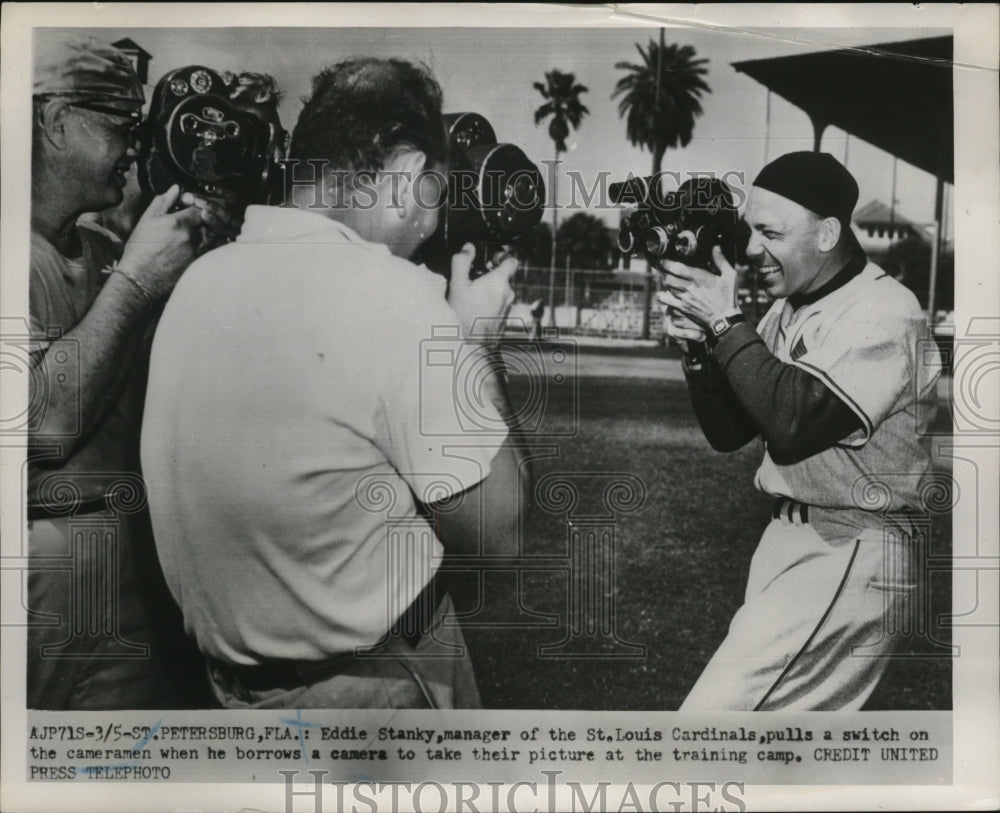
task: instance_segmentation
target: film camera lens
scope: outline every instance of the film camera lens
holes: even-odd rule
[[[723,180],[702,176],[686,180],[675,192],[663,193],[660,183],[660,175],[631,179],[608,186],[612,202],[630,207],[631,212],[622,219],[618,237],[619,250],[626,256],[643,256],[652,264],[662,258],[674,260],[711,269],[711,250],[717,244],[731,263],[744,258],[747,241],[746,228],[740,219],[730,187]]]
[[[540,222],[543,213],[545,186],[540,172],[522,150],[513,144],[499,142],[489,121],[478,113],[446,114],[444,118],[449,137],[450,153],[447,203],[436,232],[421,248],[419,258],[430,268],[446,275],[450,272],[450,257],[469,241],[478,245],[471,276],[475,277],[486,271],[485,261],[498,249],[531,229]]]

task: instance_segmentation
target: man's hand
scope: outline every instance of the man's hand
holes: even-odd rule
[[[464,338],[485,341],[496,341],[501,337],[506,318],[514,299],[514,294],[510,282],[518,267],[518,260],[512,256],[504,255],[491,271],[472,282],[468,277],[475,255],[475,246],[468,242],[452,259],[448,302],[460,318]]]
[[[667,307],[664,314],[664,330],[668,337],[676,343],[686,355],[689,351],[689,343],[705,343],[707,337],[706,330],[701,326],[682,313],[673,308]],[[657,295],[658,301],[662,304],[666,304],[663,293]]]
[[[229,209],[225,200],[220,198],[197,197],[189,192],[181,196],[181,204],[186,205],[191,205],[199,209],[201,213],[201,238],[198,248],[199,254],[220,246],[236,238],[239,234],[243,225],[242,218]]]
[[[667,290],[658,295],[660,302],[677,311],[681,312],[700,325],[708,327],[715,319],[733,313],[736,309],[736,295],[737,277],[735,269],[725,258],[717,245],[712,252],[713,261],[721,274],[715,275],[706,270],[685,265],[679,262],[666,260],[661,262],[661,269],[665,272],[664,281]]]
[[[140,219],[126,244],[119,264],[127,276],[135,278],[149,298],[156,302],[166,298],[183,272],[198,254],[204,238],[202,227],[221,233],[229,233],[237,227],[218,201],[207,201],[188,194],[181,196],[179,188],[175,185],[166,192],[154,198]],[[187,207],[174,212],[169,211],[179,199]]]

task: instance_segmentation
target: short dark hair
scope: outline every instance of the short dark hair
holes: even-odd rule
[[[376,172],[383,169],[387,158],[400,147],[408,147],[425,153],[429,167],[447,160],[448,144],[442,114],[442,90],[426,66],[398,59],[356,58],[340,62],[325,69],[314,77],[312,95],[303,99],[304,105],[294,131],[289,152],[290,158],[299,160],[322,159],[330,161],[334,169],[356,172]]]
[[[263,73],[245,71],[238,74],[234,74],[227,72],[222,75],[227,88],[230,100],[248,105],[269,106],[278,107],[282,100],[283,94],[273,76]]]

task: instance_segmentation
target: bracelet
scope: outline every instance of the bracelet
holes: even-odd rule
[[[108,274],[116,272],[120,274],[137,288],[149,304],[155,303],[155,298],[147,287],[131,272],[121,266],[117,260],[110,265],[108,270]]]

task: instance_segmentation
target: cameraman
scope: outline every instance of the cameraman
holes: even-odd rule
[[[141,374],[146,335],[157,310],[195,254],[202,225],[227,234],[232,226],[222,209],[172,190],[154,199],[123,246],[78,218],[121,202],[126,173],[135,158],[134,139],[143,101],[143,91],[126,55],[90,37],[37,33],[33,94],[30,307],[33,416],[29,428],[28,507],[29,570],[28,609],[40,619],[28,625],[28,707],[40,709],[163,708],[174,703],[137,578],[134,565],[140,547],[144,496],[138,468],[138,447],[143,381]],[[68,555],[73,555],[72,570],[62,564]],[[126,497],[114,490],[124,484]],[[179,201],[185,208],[169,212]]]
[[[879,681],[912,611],[919,564],[912,548],[914,528],[905,515],[921,509],[920,486],[931,465],[922,437],[934,415],[939,367],[917,345],[930,337],[922,310],[912,293],[867,260],[850,227],[859,187],[848,171],[829,154],[801,152],[781,156],[759,172],[744,215],[751,234],[747,254],[764,287],[776,301],[755,331],[735,305],[736,274],[717,247],[712,256],[721,276],[675,262],[664,262],[667,290],[659,300],[673,310],[666,323],[667,334],[681,343],[708,341],[713,353],[699,369],[685,361],[685,372],[694,408],[706,437],[716,451],[736,451],[760,434],[764,441],[764,456],[755,485],[774,499],[772,518],[753,556],[744,603],[732,621],[727,636],[683,704],[681,710],[825,710],[861,708]],[[889,473],[895,487],[884,506],[866,506],[863,487]]]
[[[507,437],[502,445],[464,434],[459,417],[477,412],[495,426],[506,409],[502,383],[492,370],[478,319],[505,316],[514,295],[508,283],[518,264],[512,258],[470,283],[471,245],[455,256],[447,301],[444,279],[408,259],[435,230],[446,193],[447,144],[440,87],[426,69],[400,60],[356,59],[334,65],[316,76],[292,138],[291,159],[311,179],[290,181],[283,207],[250,206],[240,239],[197,262],[178,288],[160,323],[154,345],[142,447],[157,547],[170,586],[207,660],[215,696],[226,707],[478,707],[480,698],[464,646],[438,566],[443,552],[500,559],[517,553],[518,513],[525,484],[518,453]],[[424,358],[436,329],[461,325],[462,336],[443,348],[445,377]],[[479,404],[454,375],[456,366],[477,367],[490,398]]]
[[[266,148],[275,168],[286,157],[288,136],[277,111],[283,96],[274,78],[269,74],[244,71],[238,74],[222,73],[227,89],[227,97],[236,107],[257,117],[271,127],[271,141]],[[138,179],[138,161],[128,168],[121,204],[96,213],[83,215],[87,225],[104,232],[113,240],[124,242],[132,232],[138,220],[150,202],[152,196],[143,190]],[[223,187],[215,200],[224,207],[234,221],[242,222],[243,212],[250,203],[264,202],[268,189],[259,179],[250,177]],[[269,174],[268,184],[276,180],[275,172]],[[146,138],[153,138],[147,127]],[[213,241],[208,238],[205,248]]]

